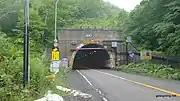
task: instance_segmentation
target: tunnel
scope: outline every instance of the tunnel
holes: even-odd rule
[[[101,45],[95,44],[88,44],[83,46],[78,50],[77,51],[77,52],[75,56],[74,61],[72,68],[73,70],[80,69],[109,69],[110,67],[108,66],[110,59],[110,57],[107,50]]]

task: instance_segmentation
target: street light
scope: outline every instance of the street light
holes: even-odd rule
[[[57,42],[57,37],[56,39],[57,35],[56,37],[57,33],[56,34],[57,30],[57,5],[59,1],[60,0],[56,0],[55,7],[55,37],[54,41]]]

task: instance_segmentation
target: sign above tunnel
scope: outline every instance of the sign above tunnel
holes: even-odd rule
[[[83,44],[102,44],[103,43],[102,40],[83,40]]]

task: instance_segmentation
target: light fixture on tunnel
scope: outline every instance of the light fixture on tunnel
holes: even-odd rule
[[[78,43],[75,41],[71,41],[71,45],[76,45]]]
[[[85,37],[88,38],[92,37],[92,35],[90,34],[86,34]]]
[[[107,49],[107,46],[104,46],[105,49]]]
[[[94,52],[96,52],[95,50]]]

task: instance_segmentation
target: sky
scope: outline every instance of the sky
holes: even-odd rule
[[[130,11],[134,9],[135,6],[139,4],[142,0],[102,0],[105,1],[111,2],[110,3],[115,5],[119,7],[120,8],[127,10],[125,11]]]

